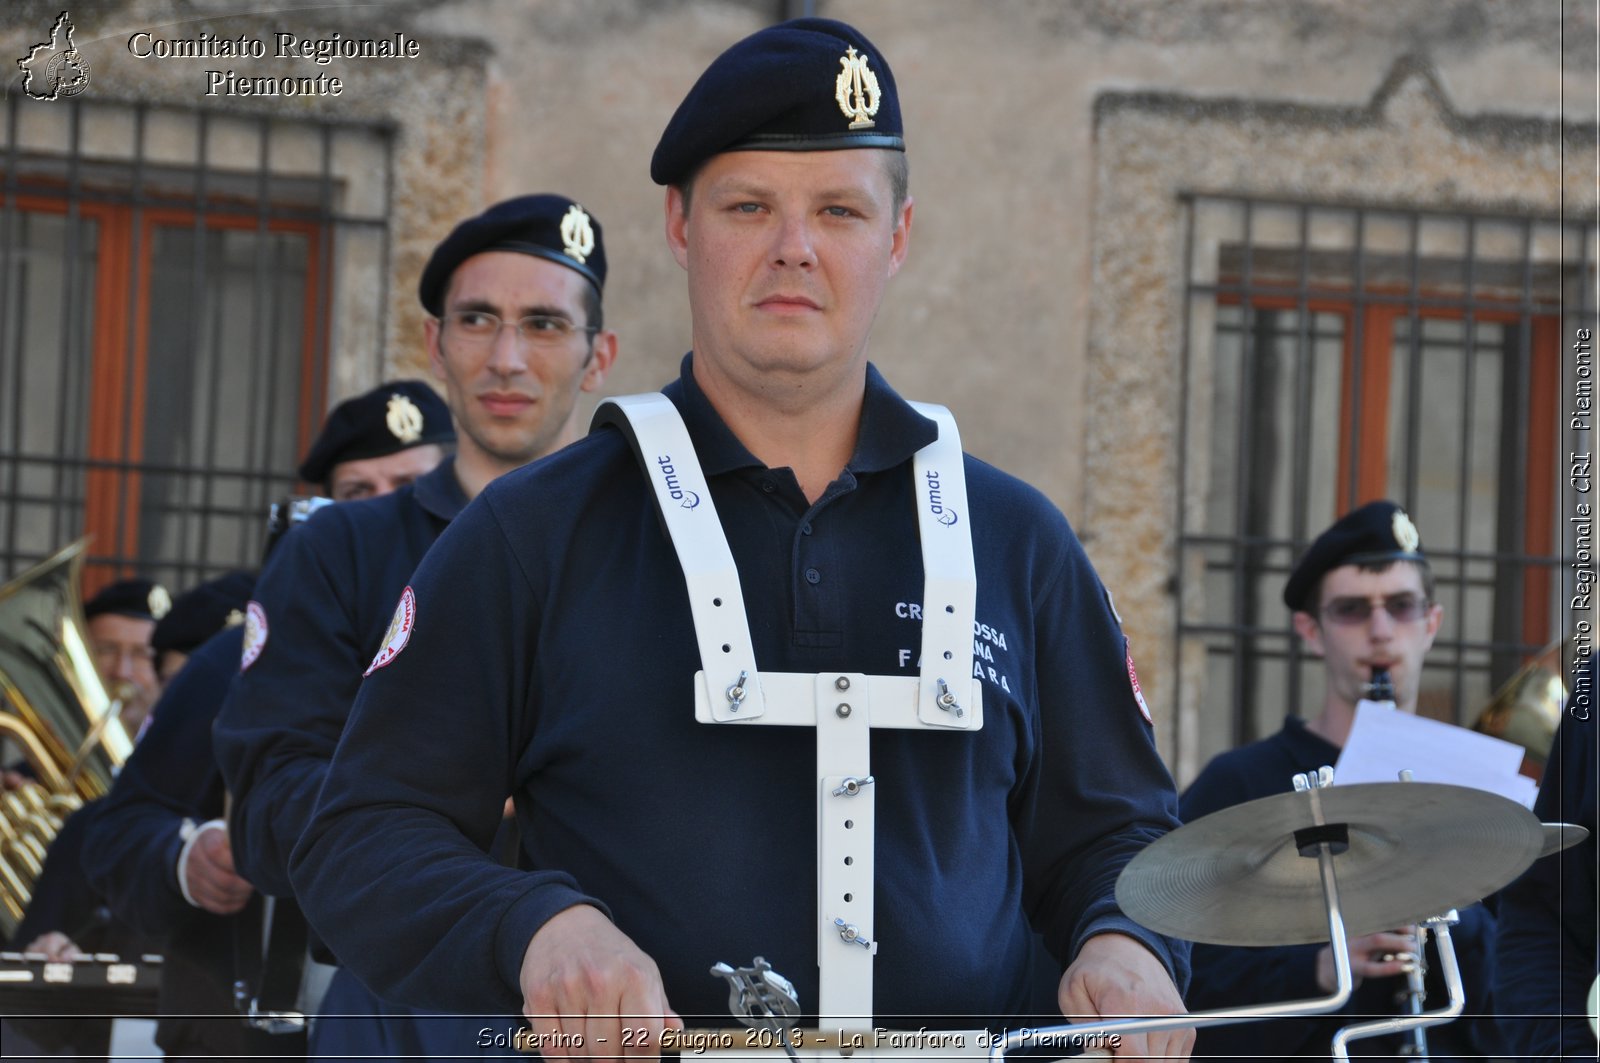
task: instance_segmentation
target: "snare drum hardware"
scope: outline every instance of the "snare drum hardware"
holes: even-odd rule
[[[0,952],[0,1014],[40,1016],[72,1015],[155,1016],[162,968],[162,956],[146,954],[132,959],[110,954],[97,954],[71,961],[54,961],[39,953]]]

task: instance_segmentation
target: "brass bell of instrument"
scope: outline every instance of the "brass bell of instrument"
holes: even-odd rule
[[[1567,694],[1562,668],[1562,641],[1556,641],[1546,647],[1497,690],[1475,720],[1473,730],[1522,746],[1525,751],[1524,774],[1542,773],[1556,731]]]
[[[66,817],[83,803],[108,793],[115,773],[132,751],[132,739],[116,719],[122,703],[106,691],[95,667],[81,605],[81,571],[86,540],[79,540],[0,587],[0,736],[19,748],[36,778],[0,795],[0,930],[9,938],[21,921],[48,848]]]

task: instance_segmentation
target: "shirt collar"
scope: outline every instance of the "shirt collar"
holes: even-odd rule
[[[858,442],[847,469],[856,474],[884,471],[906,462],[921,448],[937,439],[938,427],[899,396],[870,362],[866,370],[866,382]],[[692,352],[682,359],[679,379],[662,390],[680,410],[706,476],[713,476],[746,467],[762,468],[762,463],[743,445],[723,421],[692,376]]]
[[[414,495],[419,505],[428,513],[446,522],[453,520],[469,502],[454,472],[455,459],[452,455],[447,457],[432,470],[414,482]]]

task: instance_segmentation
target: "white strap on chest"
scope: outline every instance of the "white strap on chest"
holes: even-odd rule
[[[713,705],[716,720],[757,719],[766,712],[737,569],[702,470],[680,415],[670,400],[658,392],[607,399],[597,408],[593,424],[613,424],[628,435],[650,484],[685,577],[702,668],[696,677],[696,703]],[[743,700],[732,699],[729,692],[740,686],[742,674]]]
[[[980,686],[971,676],[975,625],[976,577],[961,444],[954,418],[944,406],[914,402],[913,408],[939,425],[939,438],[917,451],[913,460],[919,533],[924,569],[923,614],[918,717],[927,726],[981,728],[981,721],[968,723],[968,715],[981,717]]]
[[[644,467],[685,575],[703,668],[695,677],[696,719],[707,724],[814,726],[817,735],[819,1016],[823,1027],[857,1025],[872,1018],[875,889],[875,783],[870,766],[871,728],[977,730],[982,728],[981,682],[972,675],[976,581],[961,446],[953,417],[941,405],[913,404],[939,426],[939,439],[915,453],[913,465],[920,545],[924,566],[920,673],[917,677],[835,673],[782,673],[758,671],[736,567],[701,470],[676,407],[660,394],[607,399],[596,412],[594,423],[614,423],[628,435]]]

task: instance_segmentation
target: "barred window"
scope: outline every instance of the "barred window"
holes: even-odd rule
[[[1413,515],[1436,576],[1444,621],[1424,670],[1418,712],[1469,725],[1497,686],[1561,632],[1564,454],[1579,447],[1560,410],[1562,340],[1593,307],[1594,222],[1196,196],[1186,201],[1188,277],[1179,580],[1180,648],[1199,647],[1206,657],[1206,684],[1200,719],[1198,760],[1277,730],[1287,712],[1312,715],[1323,693],[1319,666],[1299,645],[1280,594],[1292,564],[1316,534],[1349,509],[1378,497],[1393,498]]]
[[[181,588],[259,558],[266,505],[293,487],[293,471],[326,406],[330,349],[355,342],[378,354],[386,298],[341,308],[337,295],[355,285],[382,291],[386,274],[390,131],[380,127],[295,121],[100,101],[29,101],[14,93],[5,109],[0,150],[0,576],[10,576],[83,534],[91,536],[85,591],[136,570]]]

